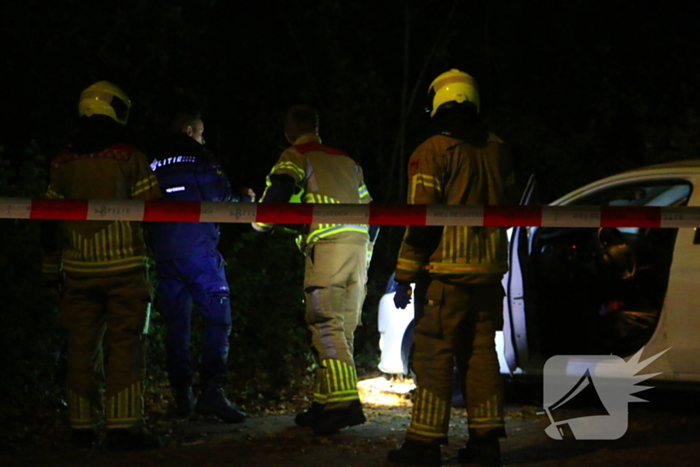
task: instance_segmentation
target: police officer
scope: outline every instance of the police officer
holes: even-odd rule
[[[166,321],[166,365],[179,416],[186,417],[195,412],[213,415],[228,423],[242,423],[247,415],[231,404],[224,393],[231,326],[230,292],[225,273],[225,262],[218,251],[219,229],[217,224],[204,222],[158,222],[149,227],[148,238],[155,257],[158,280],[159,309]],[[169,129],[153,146],[150,154],[155,157],[151,166],[168,200],[203,202],[253,201],[254,196],[251,190],[246,198],[233,194],[228,180],[220,166],[204,147],[204,125],[198,111],[179,111],[170,120]],[[205,325],[201,354],[200,377],[203,389],[195,404],[193,388],[194,370],[190,348],[192,303],[204,317]]]
[[[51,288],[64,287],[60,302],[63,324],[68,331],[67,396],[70,424],[77,447],[89,447],[98,441],[97,428],[104,422],[109,448],[115,450],[132,450],[158,447],[161,441],[143,429],[144,331],[151,297],[146,278],[146,248],[140,223],[128,221],[84,220],[43,222],[42,240],[44,252],[43,273]],[[54,158],[51,164],[50,181],[46,196],[53,199],[83,199],[152,200],[162,198],[162,193],[143,153],[124,142],[124,128],[132,102],[122,89],[107,81],[99,81],[81,92],[78,109],[80,130],[68,149]],[[104,364],[103,344],[110,359]],[[103,399],[102,384],[106,385]]]
[[[502,327],[502,306],[503,292],[500,281],[507,268],[507,241],[505,228],[446,226],[442,227],[407,227],[397,261],[396,280],[400,283],[394,298],[397,306],[403,309],[410,300],[410,283],[416,281],[422,271],[429,271],[430,281],[425,296],[423,313],[416,323],[412,365],[418,381],[410,424],[402,448],[389,452],[388,459],[394,465],[441,466],[441,445],[447,442],[453,383],[453,369],[455,360],[459,369],[468,415],[469,442],[459,453],[460,462],[467,465],[500,466],[499,437],[505,437],[502,386],[494,341],[496,330]],[[464,72],[454,69],[438,76],[431,84],[432,102],[430,133],[410,157],[408,172],[409,179],[408,200],[410,204],[482,205],[511,204],[514,200],[514,177],[511,160],[501,139],[487,131],[479,117],[479,98],[475,80]]]
[[[351,224],[316,224],[304,227],[298,242],[305,255],[304,287],[306,308],[306,321],[312,334],[312,342],[319,360],[316,378],[316,388],[312,405],[308,410],[297,415],[295,422],[301,426],[310,427],[316,435],[330,434],[348,426],[357,425],[366,422],[357,388],[357,376],[353,354],[354,331],[359,323],[364,298],[369,245],[368,226]],[[303,203],[369,203],[371,198],[364,182],[362,168],[343,152],[323,145],[318,133],[318,116],[314,109],[304,106],[293,106],[285,117],[285,135],[291,146],[284,151],[267,178],[267,187],[260,202],[288,202],[296,192]],[[272,229],[273,224],[252,224],[256,230],[263,232]]]

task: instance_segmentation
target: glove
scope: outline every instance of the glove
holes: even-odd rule
[[[411,302],[412,289],[409,283],[399,283],[396,289],[394,297],[394,303],[397,308],[401,309],[405,309],[407,305]]]
[[[257,232],[262,233],[266,233],[271,234],[273,231],[273,224],[269,224],[251,223],[252,228]]]
[[[63,281],[59,279],[45,279],[45,286],[49,293],[56,298],[60,298],[63,293]]]

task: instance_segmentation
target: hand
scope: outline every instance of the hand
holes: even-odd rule
[[[407,305],[411,303],[412,288],[409,283],[399,283],[396,289],[394,297],[394,303],[397,308],[401,309],[405,309]]]
[[[45,285],[51,295],[58,299],[62,296],[63,290],[63,280],[45,280]]]
[[[251,201],[249,202],[255,202],[256,196],[255,192],[250,188],[244,187],[240,189],[239,194],[243,197],[249,197]]]

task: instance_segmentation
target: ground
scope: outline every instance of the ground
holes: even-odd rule
[[[212,418],[196,416],[188,420],[178,420],[165,416],[151,418],[155,428],[163,437],[166,445],[161,449],[146,452],[112,453],[100,448],[89,450],[76,450],[66,446],[67,432],[44,430],[43,434],[55,432],[55,440],[39,439],[42,433],[15,433],[16,443],[6,443],[0,455],[0,466],[42,465],[53,466],[199,466],[249,466],[362,467],[385,466],[386,452],[401,443],[410,418],[410,397],[406,393],[412,387],[411,382],[388,381],[382,378],[374,378],[361,383],[362,396],[368,419],[367,424],[347,429],[334,436],[314,437],[309,430],[293,425],[294,412],[253,415],[242,425],[225,425]],[[700,466],[700,415],[697,410],[689,411],[682,401],[698,396],[685,393],[662,393],[646,407],[630,406],[630,426],[625,437],[614,441],[556,441],[548,438],[544,431],[549,422],[546,416],[539,414],[537,394],[517,387],[509,389],[509,402],[506,408],[508,439],[502,442],[504,464],[526,467],[584,466]],[[456,454],[467,436],[466,419],[463,409],[454,409],[450,430],[450,445],[443,449],[445,465],[457,465]],[[63,424],[63,419],[48,414],[45,424]],[[585,414],[586,407],[572,410],[572,417]]]

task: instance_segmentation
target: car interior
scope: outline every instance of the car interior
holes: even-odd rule
[[[591,355],[612,354],[624,357],[629,356],[646,344],[651,337],[658,323],[667,288],[677,229],[663,228],[541,228],[533,229],[528,250],[529,257],[522,264],[528,297],[526,313],[530,351],[545,357],[566,354]],[[692,188],[686,181],[665,181],[616,187],[597,192],[577,200],[574,205],[617,206],[682,206],[687,204]]]

